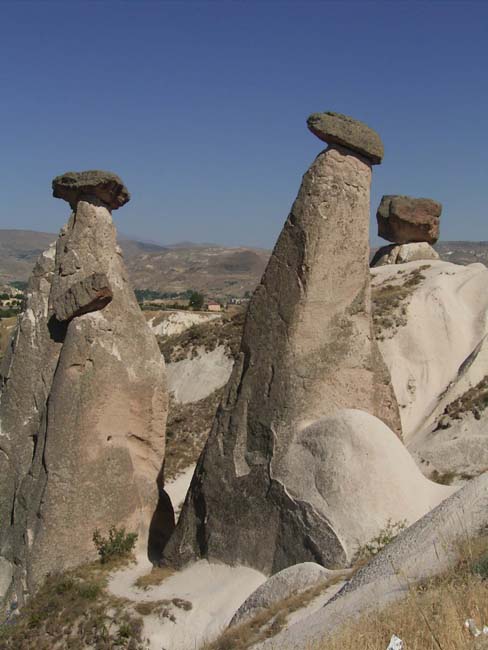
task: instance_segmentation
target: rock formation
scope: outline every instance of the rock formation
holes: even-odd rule
[[[431,246],[436,243],[439,237],[439,221],[443,205],[431,199],[419,198],[397,195],[384,195],[377,210],[378,236],[394,243],[394,245],[380,248],[375,255],[370,266],[379,266],[389,264],[395,264],[422,259],[439,259],[438,255]]]
[[[429,262],[411,262],[400,274],[398,268],[385,266],[372,269],[372,286],[376,304],[383,313],[383,321],[395,326],[377,331],[381,351],[389,370],[400,409],[404,442],[426,476],[456,482],[478,475],[488,468],[487,422],[488,362],[488,296],[485,289],[488,279],[488,269],[482,264],[458,265],[438,260]]]
[[[30,282],[26,307],[2,371],[0,461],[3,465],[0,480],[0,502],[2,520],[10,523],[2,528],[0,540],[0,595],[22,599],[52,570],[62,570],[96,557],[92,536],[95,529],[105,532],[112,523],[138,533],[140,546],[147,548],[149,523],[161,535],[161,513],[166,503],[162,492],[158,511],[157,507],[161,465],[164,453],[164,434],[167,404],[164,362],[126,278],[110,210],[127,203],[129,195],[119,178],[108,172],[68,173],[53,180],[53,194],[69,201],[74,211],[67,225],[62,229],[56,248],[41,257]]]
[[[377,251],[372,260],[371,265],[373,267],[388,265],[393,264],[398,264],[421,260],[436,260],[440,259],[438,254],[431,245],[426,242],[417,242],[419,243],[401,244],[395,244],[388,246],[382,247]]]
[[[344,408],[358,408],[375,415],[399,432],[399,416],[390,380],[372,335],[368,260],[369,242],[368,230],[371,166],[381,159],[382,148],[378,135],[364,124],[336,114],[325,114],[323,121],[314,115],[309,121],[310,128],[332,144],[316,158],[305,177],[263,277],[249,305],[240,351],[208,441],[200,459],[176,530],[165,550],[165,560],[180,565],[199,557],[232,563],[242,563],[270,573],[302,561],[344,560],[344,550],[327,521],[326,513],[315,509],[307,493],[287,489],[294,477],[287,474],[290,466],[287,457],[297,435],[313,422]],[[306,466],[296,470],[306,475]]]
[[[472,481],[443,502],[391,542],[365,566],[359,570],[337,595],[314,613],[285,629],[275,637],[255,645],[255,650],[274,650],[278,648],[303,648],[327,645],[327,637],[351,622],[374,611],[381,611],[401,599],[411,596],[414,585],[427,581],[449,569],[453,569],[459,562],[459,548],[469,540],[485,532],[488,526],[488,472]]]
[[[239,625],[253,618],[260,613],[267,611],[279,602],[289,598],[334,578],[338,580],[344,577],[346,572],[331,571],[315,563],[305,562],[287,568],[275,574],[269,578],[252,593],[242,604],[232,618],[229,626]]]

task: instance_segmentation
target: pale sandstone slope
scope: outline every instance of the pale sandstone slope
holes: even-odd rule
[[[402,287],[413,273],[420,273],[420,281],[402,302],[407,314],[402,316],[398,308],[393,308],[388,318],[400,325],[377,332],[381,350],[390,372],[400,408],[405,443],[427,475],[475,475],[488,468],[488,444],[485,405],[483,401],[484,389],[480,389],[480,408],[461,413],[459,418],[443,418],[446,407],[463,398],[488,376],[488,357],[486,336],[488,332],[488,296],[486,289],[488,278],[488,269],[482,264],[460,266],[446,262],[429,260],[371,269],[374,291],[380,291],[389,285]],[[464,409],[461,403],[458,410]]]

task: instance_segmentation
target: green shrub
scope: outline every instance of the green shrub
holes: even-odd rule
[[[478,575],[484,580],[488,579],[488,553],[479,558],[477,562],[473,566],[473,572]]]
[[[134,549],[138,536],[136,533],[127,533],[124,527],[118,528],[111,526],[108,533],[108,538],[104,537],[100,534],[99,530],[95,530],[93,534],[93,541],[99,555],[102,563],[106,563],[110,560],[129,556]]]
[[[379,534],[363,545],[358,547],[354,561],[355,564],[362,564],[366,562],[394,540],[399,533],[407,527],[407,521],[405,520],[394,522],[390,519],[388,519],[384,528],[380,530]]]

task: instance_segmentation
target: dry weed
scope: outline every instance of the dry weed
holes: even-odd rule
[[[134,583],[134,586],[143,590],[147,590],[160,584],[175,573],[175,569],[168,566],[162,566],[160,567],[153,567],[151,571],[148,573],[138,577]]]
[[[403,639],[405,650],[473,650],[475,646],[474,640],[464,626],[465,619],[473,618],[479,627],[488,623],[488,537],[483,537],[460,544],[460,559],[457,565],[442,575],[416,585],[409,585],[407,597],[403,600],[385,608],[381,611],[367,614],[332,637],[312,646],[309,650],[360,650],[385,650],[393,633]],[[406,579],[398,575],[399,582]]]

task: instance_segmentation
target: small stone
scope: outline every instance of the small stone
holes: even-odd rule
[[[55,177],[52,184],[54,198],[61,198],[69,203],[74,210],[79,200],[86,200],[95,197],[107,207],[113,210],[121,207],[127,203],[130,199],[130,194],[121,179],[116,175],[110,172],[97,170],[90,170],[81,172],[66,172],[65,174]]]
[[[387,240],[399,244],[404,244],[416,242],[426,242],[430,244],[435,244],[439,237],[439,222],[442,209],[442,205],[438,202],[428,198],[416,198],[400,195],[383,195],[377,211],[378,235]]]
[[[326,112],[322,113],[315,113],[309,116],[307,123],[309,130],[321,140],[329,144],[333,144],[342,146],[360,154],[368,159],[371,164],[380,164],[384,155],[384,148],[380,136],[372,129],[364,123],[342,114],[333,112]]]

